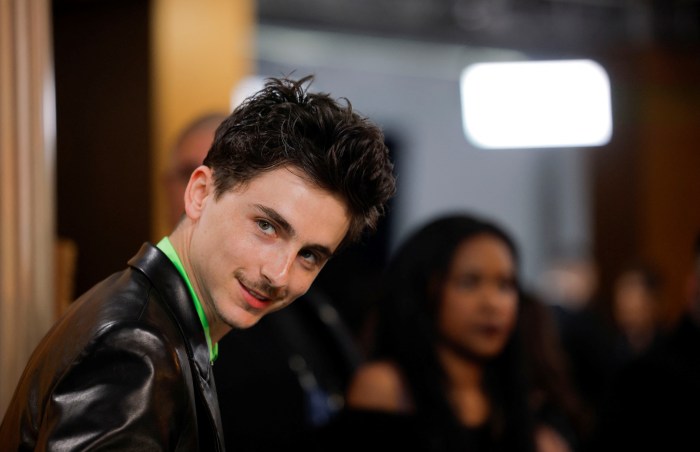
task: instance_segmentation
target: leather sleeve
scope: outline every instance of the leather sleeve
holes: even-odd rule
[[[170,344],[162,333],[131,325],[127,323],[116,327],[107,326],[67,368],[50,393],[41,423],[36,450],[175,450],[181,438],[194,438],[196,450],[196,436],[191,425],[194,415],[174,344]]]

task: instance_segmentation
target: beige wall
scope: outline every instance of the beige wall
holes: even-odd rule
[[[254,51],[253,34],[255,19],[254,0],[154,0],[152,33],[153,49],[153,111],[154,183],[153,241],[157,241],[169,232],[165,202],[165,195],[159,180],[167,162],[168,151],[178,132],[187,122],[197,115],[211,111],[229,111],[230,94],[238,82],[253,71],[252,58]]]

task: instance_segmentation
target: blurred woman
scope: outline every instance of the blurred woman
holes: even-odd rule
[[[435,451],[536,451],[535,420],[529,403],[528,375],[523,359],[519,329],[519,312],[518,255],[515,244],[508,234],[494,223],[468,215],[457,214],[436,219],[415,232],[397,250],[387,268],[377,314],[375,346],[371,359],[359,368],[349,386],[346,396],[347,407],[326,438],[334,438],[334,450],[350,450],[370,445],[397,449]],[[564,439],[552,431],[556,439],[547,444],[562,445],[561,451],[569,450]]]

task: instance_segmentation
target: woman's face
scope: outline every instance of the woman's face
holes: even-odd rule
[[[508,246],[496,236],[484,233],[472,237],[464,241],[458,246],[445,282],[439,318],[440,331],[443,341],[469,355],[482,359],[488,359],[497,356],[504,348],[516,324],[518,305],[515,262]]]

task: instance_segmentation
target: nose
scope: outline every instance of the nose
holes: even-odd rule
[[[286,249],[284,249],[269,254],[264,260],[261,270],[262,275],[272,286],[281,287],[287,285],[296,255],[296,253]]]
[[[504,303],[507,298],[504,294],[502,288],[501,290],[497,283],[490,284],[485,284],[481,287],[480,296],[482,303],[483,307],[493,310],[499,309]]]

